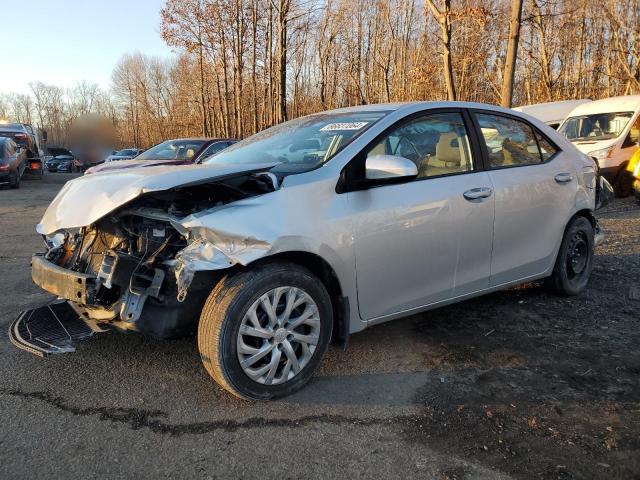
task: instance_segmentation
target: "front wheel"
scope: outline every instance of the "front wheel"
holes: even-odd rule
[[[268,263],[223,277],[209,296],[201,314],[198,330],[198,346],[202,361],[209,374],[225,389],[240,398],[264,400],[288,395],[300,389],[310,380],[329,344],[333,322],[331,300],[323,284],[306,269],[292,263]]]
[[[624,198],[633,194],[634,192],[634,178],[631,173],[626,170],[626,163],[621,168],[614,180],[613,187],[615,196],[619,198]]]
[[[576,295],[586,288],[593,268],[594,246],[594,229],[590,221],[583,217],[574,217],[567,227],[558,254],[552,275],[546,281],[546,285],[551,291],[563,295]]]

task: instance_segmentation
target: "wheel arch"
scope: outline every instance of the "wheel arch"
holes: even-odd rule
[[[344,296],[342,287],[339,278],[334,269],[326,260],[317,254],[305,251],[285,251],[268,256],[251,263],[247,267],[268,262],[276,262],[281,261],[293,263],[307,269],[321,281],[329,294],[331,300],[333,313],[333,325],[331,343],[344,348],[348,346],[350,313],[349,308],[349,298]]]
[[[565,226],[565,232],[569,224],[574,218],[579,217],[583,217],[587,219],[591,224],[594,228],[594,231],[597,227],[597,221],[594,214],[592,210],[586,208],[577,211],[570,217]]]

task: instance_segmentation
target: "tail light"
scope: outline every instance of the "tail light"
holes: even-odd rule
[[[3,164],[5,165],[0,165],[0,172],[4,172],[9,170],[9,165],[7,164]]]
[[[40,166],[39,164],[35,162],[31,162],[30,165],[30,169],[33,170],[37,170],[41,167]]]
[[[14,135],[14,138],[18,140],[26,140],[28,139],[28,135],[23,133],[19,133]]]

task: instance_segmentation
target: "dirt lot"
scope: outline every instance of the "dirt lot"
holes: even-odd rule
[[[0,190],[0,389],[0,478],[67,477],[215,478],[392,477],[451,479],[502,478],[575,478],[640,479],[640,290],[640,252],[640,209],[631,199],[620,201],[599,216],[608,238],[599,249],[590,289],[578,298],[560,298],[545,293],[537,284],[506,291],[373,328],[352,337],[349,350],[331,349],[313,383],[294,397],[271,403],[248,403],[229,397],[208,378],[198,359],[194,339],[163,342],[132,335],[104,334],[83,345],[76,353],[41,359],[11,347],[5,332],[9,322],[25,307],[43,303],[50,299],[30,282],[29,257],[42,243],[33,230],[44,209],[68,176],[50,173],[43,181],[24,181],[22,190]]]

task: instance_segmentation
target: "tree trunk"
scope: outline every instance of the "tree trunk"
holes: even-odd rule
[[[286,90],[287,72],[286,74],[287,64],[287,32],[288,12],[290,4],[288,0],[279,0],[278,17],[277,59],[277,117],[276,121],[279,123],[287,120]]]
[[[504,69],[501,97],[501,106],[508,108],[512,106],[514,80],[520,32],[521,21],[523,0],[512,0],[510,22],[510,27],[508,44]]]

